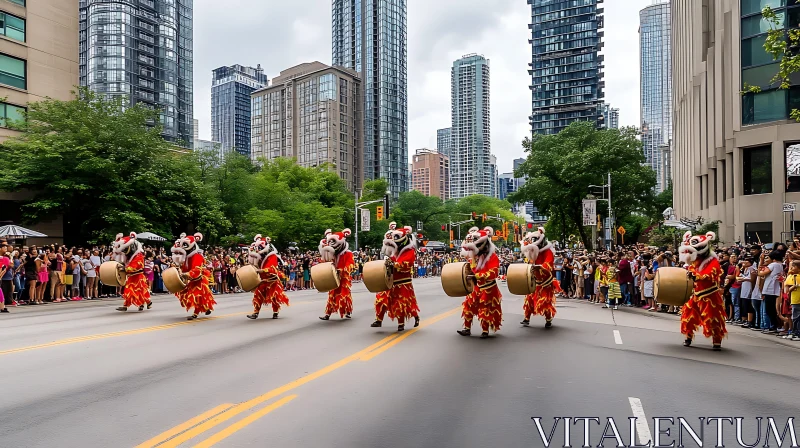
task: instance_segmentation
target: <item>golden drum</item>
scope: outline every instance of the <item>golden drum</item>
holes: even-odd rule
[[[694,287],[694,283],[687,275],[687,270],[676,267],[662,267],[657,270],[654,283],[654,291],[655,299],[658,303],[673,306],[683,306],[692,296]]]
[[[255,290],[262,282],[261,278],[256,267],[252,265],[247,265],[238,269],[235,274],[239,287],[245,291],[248,292]]]
[[[393,280],[392,269],[386,265],[386,260],[377,260],[364,264],[363,269],[363,277],[364,283],[368,290],[373,293],[377,293],[387,291],[391,289],[393,285]]]
[[[162,279],[165,286],[169,292],[175,294],[184,290],[187,286],[187,282],[182,278],[182,274],[180,270],[174,267],[172,267],[164,271],[162,275]]]
[[[120,287],[126,285],[127,275],[124,270],[124,266],[120,263],[116,261],[108,261],[101,264],[99,271],[100,278],[103,284],[114,287]]]
[[[453,297],[463,297],[471,293],[474,288],[474,282],[467,277],[472,274],[468,263],[464,262],[457,262],[444,265],[441,278],[442,286],[446,295]]]
[[[328,292],[339,287],[340,281],[336,268],[332,262],[326,262],[311,267],[311,275],[315,288],[320,292]]]
[[[536,280],[533,274],[533,265],[524,263],[515,263],[508,266],[507,275],[507,285],[510,293],[514,295],[520,295],[525,296],[534,292],[536,287]]]

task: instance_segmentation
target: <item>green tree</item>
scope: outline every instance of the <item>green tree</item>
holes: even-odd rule
[[[158,112],[139,106],[127,107],[122,97],[106,98],[81,87],[70,101],[46,100],[29,104],[26,122],[18,124],[24,134],[3,143],[4,170],[0,171],[0,191],[30,191],[33,196],[22,204],[25,222],[36,222],[63,215],[66,241],[79,243],[85,240],[107,243],[118,232],[150,230],[168,236],[185,231],[203,230],[213,238],[219,229],[229,225],[220,208],[219,202],[200,180],[199,168],[192,158],[162,139]]]
[[[587,228],[582,225],[582,201],[590,191],[590,185],[602,185],[607,183],[607,174],[611,172],[612,184],[612,204],[616,218],[626,216],[635,211],[644,210],[652,200],[656,177],[655,172],[643,164],[645,160],[636,130],[632,128],[599,130],[591,122],[575,122],[556,135],[538,135],[531,139],[526,138],[522,144],[527,154],[527,159],[514,175],[528,178],[524,186],[509,198],[511,202],[520,203],[532,201],[548,216],[559,216],[563,221],[555,237],[565,240],[572,228],[577,231],[582,242],[588,247],[592,246]]]

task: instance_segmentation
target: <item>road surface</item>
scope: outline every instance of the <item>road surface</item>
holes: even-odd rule
[[[636,438],[645,441],[655,434],[653,417],[684,417],[699,432],[698,417],[743,417],[744,442],[756,441],[757,417],[775,417],[779,430],[800,408],[798,380],[800,345],[733,327],[722,352],[711,352],[711,341],[698,337],[693,348],[683,348],[677,318],[625,308],[613,313],[582,301],[559,300],[553,329],[543,329],[543,318],[534,318],[530,328],[520,327],[522,299],[504,292],[504,322],[501,331],[488,340],[480,340],[477,322],[471,338],[460,337],[460,300],[444,296],[438,279],[414,280],[422,312],[422,326],[398,334],[394,323],[371,329],[373,296],[360,283],[354,286],[355,312],[351,320],[320,321],[326,296],[311,291],[289,292],[292,305],[275,321],[266,310],[256,322],[245,317],[251,310],[251,294],[217,296],[218,308],[211,317],[189,322],[174,296],[158,295],[152,311],[117,313],[118,300],[18,308],[0,318],[0,363],[4,386],[0,392],[0,447],[249,447],[514,447],[545,446],[534,417],[541,417],[542,434],[550,436],[555,417],[599,417],[599,424],[589,420],[590,445],[597,446],[610,417],[614,419],[624,445],[631,445],[628,417],[640,417]],[[569,420],[571,445],[583,445],[584,421]],[[724,441],[737,447],[734,425],[723,422]],[[706,446],[714,446],[717,422],[704,426]],[[563,421],[557,421],[552,446],[564,446]],[[665,445],[677,437],[677,421],[669,437],[661,436]],[[684,445],[697,446],[692,440],[684,431]],[[605,446],[616,446],[615,439],[605,439]],[[763,421],[760,447],[768,425]]]

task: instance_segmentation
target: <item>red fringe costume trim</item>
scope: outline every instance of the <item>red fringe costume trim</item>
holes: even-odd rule
[[[261,269],[267,271],[260,274],[261,279],[265,281],[260,284],[254,292],[253,301],[254,313],[258,314],[262,306],[268,304],[272,304],[273,313],[278,313],[282,305],[289,306],[289,300],[283,289],[281,281],[285,276],[283,272],[279,267],[276,254],[269,254],[263,263]]]
[[[190,279],[196,279],[189,281],[186,288],[176,294],[182,306],[188,311],[194,309],[193,314],[199,315],[212,310],[216,303],[213,296],[210,286],[212,279],[211,271],[203,267],[205,263],[203,255],[198,253],[191,256],[189,260],[182,266],[182,272],[188,275]]]
[[[401,325],[412,317],[418,318],[420,309],[417,303],[412,283],[402,284],[403,285],[394,286],[388,291],[381,292],[376,295],[375,309],[376,311],[376,320],[381,321],[387,313],[390,320],[397,320]]]
[[[692,338],[697,327],[703,326],[703,335],[707,338],[711,337],[714,344],[719,344],[727,334],[725,322],[726,316],[722,294],[718,291],[710,295],[698,300],[694,295],[682,308],[681,326],[681,333],[688,338]]]
[[[329,316],[339,313],[341,318],[353,312],[353,305],[351,289],[352,285],[351,274],[355,267],[354,257],[350,250],[344,252],[337,257],[336,267],[340,282],[340,286],[333,290],[329,291],[326,305],[325,314]]]
[[[473,318],[476,314],[481,322],[482,331],[486,333],[490,330],[499,331],[502,321],[502,308],[501,303],[502,295],[496,282],[499,272],[499,258],[493,252],[482,268],[478,269],[475,261],[471,263],[472,270],[476,277],[476,285],[472,293],[468,295],[462,305],[462,317],[464,317],[464,328],[471,328]],[[495,282],[492,286],[487,286],[493,282]]]
[[[138,308],[151,302],[150,297],[149,284],[143,272],[144,266],[144,255],[138,252],[125,267],[126,274],[128,275],[125,286],[123,290],[122,295],[124,302],[123,306],[127,308],[133,306]],[[139,273],[130,274],[137,271]]]

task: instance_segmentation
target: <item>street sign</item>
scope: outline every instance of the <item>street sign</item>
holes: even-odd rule
[[[361,212],[361,220],[360,224],[361,230],[366,231],[370,231],[370,210],[366,209],[362,209]]]
[[[423,225],[422,221],[417,221],[417,231],[422,231],[423,229]]]
[[[596,219],[597,215],[596,210],[596,200],[590,200],[586,199],[582,201],[583,217],[583,226],[592,226],[596,225]]]
[[[797,207],[797,203],[784,203],[783,206],[783,212],[795,212]]]
[[[622,226],[620,226],[617,230],[619,234],[624,236],[626,232],[625,228]]]

